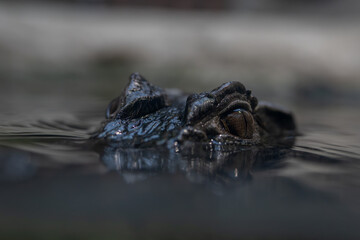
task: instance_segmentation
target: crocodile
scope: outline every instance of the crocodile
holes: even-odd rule
[[[295,121],[292,113],[277,106],[264,102],[260,102],[252,94],[251,90],[247,90],[242,83],[235,81],[225,83],[209,92],[187,94],[170,89],[163,89],[153,85],[138,73],[132,73],[129,78],[129,82],[123,91],[121,95],[111,101],[106,110],[106,118],[103,122],[99,131],[93,135],[93,139],[104,141],[114,147],[140,148],[147,147],[153,147],[165,145],[178,151],[185,146],[194,146],[200,144],[209,148],[220,147],[227,147],[236,148],[244,146],[254,146],[277,142],[294,138],[297,133]]]

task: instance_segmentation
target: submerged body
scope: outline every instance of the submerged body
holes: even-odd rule
[[[294,136],[296,132],[296,127],[294,119],[291,113],[268,104],[259,103],[256,97],[239,82],[228,82],[211,91],[197,94],[185,95],[165,90],[152,85],[139,74],[135,73],[130,76],[130,80],[123,93],[109,104],[106,113],[106,120],[100,130],[94,137],[109,142],[112,146],[127,147],[151,147],[161,145],[173,146],[177,147],[191,144],[200,143],[207,145],[217,145],[240,146],[256,145],[272,141]]]

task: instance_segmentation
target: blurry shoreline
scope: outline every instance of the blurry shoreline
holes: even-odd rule
[[[303,87],[306,94],[318,95],[317,90],[329,87],[326,91],[338,91],[344,94],[351,90],[351,97],[356,96],[360,88],[360,29],[358,25],[360,18],[353,15],[333,18],[326,15],[304,14],[256,14],[233,12],[188,11],[130,8],[105,8],[81,7],[63,4],[1,4],[0,5],[0,75],[3,79],[20,78],[29,78],[33,75],[43,74],[47,75],[68,73],[87,77],[100,69],[103,76],[116,77],[127,75],[132,71],[141,71],[152,81],[164,82],[171,77],[170,83],[161,84],[168,87],[179,87],[176,81],[184,78],[184,82],[191,82],[193,78],[211,88],[226,80],[240,80],[252,88],[261,84],[265,86],[276,85],[279,90],[273,90],[275,94],[291,95],[293,88]],[[186,90],[193,89],[190,85]]]

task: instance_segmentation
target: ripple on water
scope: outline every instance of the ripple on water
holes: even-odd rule
[[[164,227],[183,228],[189,220],[189,210],[191,214],[191,225],[196,226],[195,233],[205,231],[203,225],[209,226],[216,221],[210,230],[206,227],[206,232],[217,234],[226,232],[231,236],[260,232],[269,236],[275,232],[281,232],[287,236],[313,236],[315,231],[320,237],[359,236],[355,221],[360,215],[358,204],[360,200],[360,177],[359,134],[339,131],[333,125],[317,128],[310,124],[303,126],[303,135],[298,137],[294,146],[290,149],[269,148],[263,149],[248,147],[233,153],[203,152],[198,148],[184,155],[162,149],[151,149],[147,150],[95,147],[87,140],[99,123],[100,119],[85,121],[74,118],[57,118],[51,119],[5,124],[0,125],[0,181],[1,187],[0,209],[5,219],[17,210],[19,218],[36,217],[47,223],[49,211],[53,218],[70,222],[77,226],[72,217],[91,216],[111,217],[116,222],[127,220],[126,224],[135,228],[157,215],[156,223]],[[37,207],[38,202],[44,203],[42,208]],[[301,226],[301,232],[295,226]],[[321,230],[325,225],[328,230]]]

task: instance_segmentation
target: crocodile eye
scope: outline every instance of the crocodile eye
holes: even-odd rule
[[[112,100],[108,106],[106,110],[106,117],[107,119],[111,118],[115,116],[118,110],[119,106],[119,98],[116,98]]]
[[[225,128],[229,133],[244,139],[248,139],[252,138],[254,131],[254,121],[252,115],[247,111],[243,109],[236,109],[228,114],[221,118],[221,122],[222,122]]]

